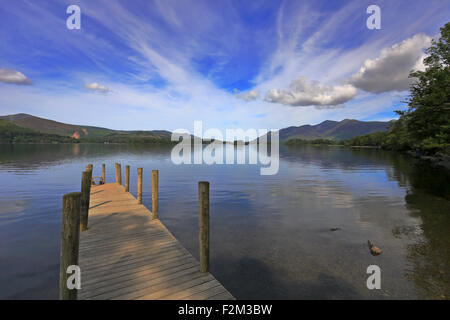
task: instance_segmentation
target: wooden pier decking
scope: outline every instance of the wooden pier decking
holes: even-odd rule
[[[89,210],[88,230],[80,233],[79,254],[79,265],[81,269],[81,288],[78,292],[78,299],[159,299],[170,300],[187,299],[194,300],[217,299],[235,299],[210,273],[201,272],[199,263],[164,226],[159,219],[152,219],[152,213],[118,183],[111,183],[92,186]]]

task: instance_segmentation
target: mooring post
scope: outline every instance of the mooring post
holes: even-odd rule
[[[209,194],[209,182],[201,181],[198,185],[199,207],[199,235],[200,257],[200,272],[209,272],[209,211],[210,207]]]
[[[67,272],[67,268],[72,265],[78,266],[79,240],[80,226],[81,192],[67,193],[63,197],[62,225],[61,230],[60,269],[59,294],[59,298],[62,300],[77,300],[77,289],[69,289],[67,285],[67,281],[70,275]]]
[[[80,229],[81,231],[85,231],[87,230],[88,222],[88,214],[89,210],[90,196],[92,176],[92,172],[88,171],[83,171],[82,174],[81,192],[82,194],[81,202],[80,221]]]
[[[103,184],[107,183],[105,182],[106,170],[105,164],[102,164],[102,184]]]
[[[118,167],[118,184],[121,185],[122,185],[122,181],[121,170],[121,165],[119,162]]]
[[[89,173],[91,181],[92,184],[93,165],[92,164],[88,164],[85,169],[85,171]]]
[[[128,165],[126,165],[125,170],[125,186],[126,192],[129,192],[130,173],[130,166]]]
[[[154,219],[158,219],[158,195],[159,175],[158,170],[152,170],[152,209],[153,217]]]
[[[143,172],[143,168],[138,168],[137,171],[138,178],[137,185],[137,195],[138,203],[141,204],[142,204],[142,186]]]
[[[117,183],[121,185],[122,183],[121,168],[121,164],[117,163],[115,164],[116,174],[116,183]]]

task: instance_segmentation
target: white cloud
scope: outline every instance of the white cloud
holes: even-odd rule
[[[269,102],[293,106],[315,106],[322,109],[325,108],[332,108],[341,105],[354,98],[357,92],[356,88],[351,85],[345,85],[329,86],[323,85],[316,81],[308,82],[306,78],[300,77],[291,83],[288,90],[278,89],[272,89],[267,92],[265,100]]]
[[[408,90],[410,85],[415,80],[408,77],[411,70],[415,69],[424,70],[423,59],[425,56],[424,49],[430,45],[432,38],[424,34],[416,34],[416,35],[392,46],[392,47],[383,49],[378,58],[372,60],[370,59],[365,60],[362,66],[358,72],[350,77],[349,83],[363,90],[370,92],[378,93],[390,91],[399,91]]]
[[[86,84],[85,83],[84,87],[89,90],[96,91],[104,93],[106,93],[110,91],[108,87],[101,85],[95,82],[94,83]]]
[[[247,101],[247,102],[258,99],[260,95],[258,90],[249,90],[251,91],[244,92],[237,95],[237,98]]]
[[[16,84],[23,84],[28,85],[32,83],[30,79],[28,79],[25,75],[18,71],[10,69],[0,69],[0,82]]]

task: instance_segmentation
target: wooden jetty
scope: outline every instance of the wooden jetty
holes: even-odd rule
[[[156,212],[151,212],[140,202],[142,191],[138,190],[139,200],[125,190],[128,189],[120,184],[121,178],[117,177],[116,183],[103,183],[91,186],[87,225],[87,230],[78,233],[79,242],[78,257],[73,257],[73,241],[65,246],[70,246],[70,253],[64,247],[64,243],[68,241],[64,234],[64,228],[62,235],[60,293],[60,299],[118,299],[122,300],[135,299],[154,300],[158,299],[171,300],[198,300],[215,299],[228,300],[234,298],[209,272],[209,183],[199,182],[199,214],[200,263],[191,255],[159,220]],[[67,289],[66,282],[69,275],[63,273],[69,264],[77,264],[81,271],[81,289]],[[152,175],[153,185],[153,210],[157,209],[157,200],[158,173],[155,169]],[[63,214],[63,226],[76,232],[75,227],[65,222],[65,216],[70,217],[68,210],[74,207],[66,205]],[[140,190],[142,185],[142,169],[139,169],[138,182]],[[126,172],[127,187],[129,183],[129,168]],[[120,175],[120,167],[116,166],[116,173]],[[75,217],[71,220],[73,225],[77,223]],[[75,194],[76,199],[85,197]],[[208,199],[204,198],[206,187]],[[76,235],[71,237],[76,240]],[[75,210],[80,210],[75,206]]]

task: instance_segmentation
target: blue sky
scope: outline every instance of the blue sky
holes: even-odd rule
[[[0,8],[0,114],[27,113],[68,123],[101,126],[116,129],[192,129],[194,120],[203,120],[205,128],[259,128],[276,129],[294,125],[315,124],[325,120],[352,118],[363,120],[386,120],[395,118],[393,111],[402,107],[410,80],[407,76],[411,69],[421,69],[425,49],[450,17],[450,2],[441,0],[391,1],[273,1],[202,1],[198,0],[128,1],[97,0],[83,1],[38,1],[4,0]],[[66,8],[73,3],[81,7],[81,30],[69,30],[66,26]],[[370,30],[366,27],[367,7],[374,4],[381,8],[381,30]]]

